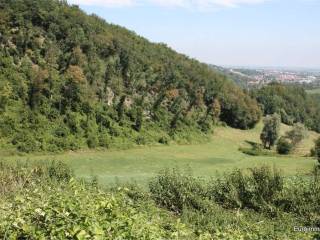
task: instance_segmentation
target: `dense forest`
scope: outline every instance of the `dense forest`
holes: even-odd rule
[[[155,44],[121,27],[107,23],[96,15],[88,16],[76,6],[69,5],[66,1],[50,0],[0,0],[0,146],[14,148],[24,152],[73,150],[85,147],[94,148],[98,147],[125,146],[136,144],[161,143],[165,145],[169,141],[192,141],[193,136],[203,136],[210,131],[216,122],[222,121],[233,127],[244,129],[252,128],[261,119],[261,111],[255,99],[220,73],[214,71],[206,65],[175,52],[163,44]]]
[[[277,83],[272,83],[259,89],[253,90],[252,93],[253,97],[255,97],[261,106],[265,115],[269,115],[271,114],[278,113],[281,117],[282,122],[286,124],[291,125],[298,122],[303,123],[310,129],[315,131],[320,132],[320,95],[314,94],[308,94],[303,88],[299,86],[289,85],[284,85]]]

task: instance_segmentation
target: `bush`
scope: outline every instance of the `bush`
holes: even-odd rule
[[[95,186],[71,178],[71,171],[61,162],[52,162],[48,165],[35,163],[31,165],[19,162],[15,165],[8,165],[0,162],[0,239],[176,239],[176,235],[184,239],[196,239],[196,237],[180,220],[158,208],[141,194],[137,187],[121,188],[107,192],[102,190]],[[140,203],[136,203],[137,199]]]
[[[15,198],[9,198],[10,204],[2,205],[0,211],[0,238],[5,239],[9,238],[12,239],[135,239],[174,239],[176,235],[184,239],[195,239],[191,231],[178,221],[172,220],[159,210],[154,207],[147,204],[141,207],[130,202],[122,190],[112,193],[107,193],[88,186],[83,185],[73,180],[65,184],[46,184],[33,188],[29,188],[27,192],[23,195],[17,194]]]
[[[60,182],[68,182],[73,176],[73,171],[64,163],[60,161],[52,161],[47,167],[48,176],[52,179],[54,179]]]
[[[151,195],[155,202],[161,206],[166,208],[171,211],[178,213],[181,213],[185,207],[196,209],[201,209],[201,198],[204,194],[204,189],[200,181],[189,174],[183,173],[177,169],[167,170],[169,169],[163,171],[149,183],[149,187]]]
[[[291,143],[292,146],[295,147],[305,138],[307,133],[304,125],[299,123],[294,125],[292,130],[287,132],[286,134],[286,138],[289,139],[290,139]]]
[[[277,196],[283,189],[283,178],[277,170],[271,170],[269,167],[265,166],[260,168],[255,168],[249,169],[249,173],[246,174],[239,170],[235,170],[230,174],[213,181],[210,185],[208,194],[211,199],[227,208],[246,208],[253,209],[257,211],[273,211],[271,205],[276,200]]]
[[[294,177],[290,179],[286,182],[285,186],[276,204],[282,211],[292,213],[298,216],[304,220],[305,224],[312,226],[320,226],[320,171],[318,167],[315,167],[312,173],[309,178],[302,177]]]
[[[47,164],[40,163],[34,162],[30,163],[17,161],[16,163],[9,163],[0,162],[0,179],[1,183],[0,190],[0,196],[14,193],[19,190],[21,190],[33,184],[37,185],[43,183],[48,183],[52,181],[57,182],[66,182],[70,180],[73,176],[73,172],[65,163],[58,161],[53,161]]]
[[[99,145],[100,147],[109,148],[110,146],[110,144],[112,140],[109,134],[105,132],[104,132],[100,134],[99,137]]]
[[[283,137],[281,137],[278,142],[277,145],[277,151],[279,154],[286,155],[290,153],[293,148],[292,144],[285,138]]]
[[[97,147],[98,147],[99,143],[99,140],[97,136],[93,133],[89,134],[89,135],[87,139],[87,144],[89,148],[93,149]]]
[[[13,145],[15,145],[18,151],[28,153],[38,151],[40,151],[41,147],[41,143],[38,141],[37,140],[35,134],[30,131],[26,130],[16,134],[13,139],[12,142]]]
[[[170,138],[166,136],[161,136],[158,141],[160,144],[165,144],[165,145],[169,144],[170,140]]]

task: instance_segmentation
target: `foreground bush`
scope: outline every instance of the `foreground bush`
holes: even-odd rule
[[[26,162],[19,162],[13,163],[9,165],[3,162],[0,162],[0,183],[1,181],[0,190],[0,196],[9,194],[13,194],[19,191],[23,190],[29,186],[36,184],[40,184],[52,181],[57,182],[68,182],[72,178],[73,174],[71,170],[65,164],[61,162],[52,161],[48,163],[33,163],[32,166]]]
[[[296,178],[284,179],[278,171],[267,167],[255,168],[248,171],[236,170],[218,179],[214,179],[208,183],[187,173],[175,169],[163,171],[150,182],[150,193],[133,184],[129,184],[102,191],[95,180],[90,183],[75,180],[67,166],[59,162],[53,162],[47,165],[37,164],[33,165],[21,164],[13,165],[1,164],[0,173],[4,191],[0,199],[0,239],[116,239],[121,240],[159,239],[191,240],[195,239],[208,240],[222,239],[231,240],[250,240],[265,239],[284,240],[318,239],[313,233],[305,233],[293,232],[293,226],[320,226],[320,184],[319,170],[315,170],[309,178]]]
[[[277,198],[278,194],[283,190],[283,178],[277,170],[272,170],[268,167],[265,167],[249,169],[249,173],[244,173],[243,171],[237,170],[226,176],[211,183],[209,189],[208,194],[211,199],[228,208],[247,208],[259,211],[273,211],[272,204]]]
[[[149,186],[151,194],[154,200],[160,205],[166,208],[171,211],[181,213],[184,207],[189,207],[197,209],[201,209],[201,198],[204,194],[204,190],[202,185],[200,181],[189,174],[188,173],[184,173],[176,169],[168,170],[168,169],[163,171],[155,178],[150,182]]]
[[[150,202],[144,200],[143,205],[135,203],[128,197],[127,192],[129,190],[121,188],[111,192],[102,191],[92,185],[79,182],[72,178],[66,181],[65,168],[57,167],[54,171],[52,167],[48,171],[38,175],[43,176],[38,179],[30,177],[28,180],[29,184],[15,192],[14,196],[10,195],[2,198],[0,202],[0,239],[113,239],[194,239],[192,232],[176,218],[171,216],[162,210],[158,209]],[[32,176],[37,168],[19,168],[11,167],[20,172],[20,178],[26,179],[26,176]],[[18,176],[13,170],[12,176]],[[3,165],[2,170],[6,167]]]
[[[151,181],[150,186],[151,196],[158,205],[171,211],[181,216],[183,222],[187,223],[198,237],[204,234],[211,239],[267,239],[298,239],[314,239],[314,233],[298,233],[293,231],[293,226],[319,226],[319,197],[316,177],[312,180],[305,180],[298,185],[298,179],[285,180],[279,171],[265,166],[246,171],[236,170],[208,183],[187,173],[175,169],[163,171]]]

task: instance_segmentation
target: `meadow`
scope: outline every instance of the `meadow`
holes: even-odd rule
[[[206,179],[217,176],[221,173],[230,171],[236,168],[243,169],[264,165],[274,166],[282,170],[285,176],[309,173],[317,161],[313,158],[307,157],[315,139],[320,135],[310,131],[307,136],[298,147],[292,155],[284,156],[277,155],[271,156],[250,156],[239,151],[239,147],[249,147],[248,142],[260,142],[259,137],[262,127],[262,122],[251,130],[240,130],[227,127],[216,127],[211,138],[207,143],[187,145],[181,145],[171,144],[167,146],[146,146],[125,150],[85,150],[54,155],[34,155],[12,156],[2,157],[1,159],[7,161],[13,161],[17,160],[28,161],[43,161],[58,160],[63,161],[71,167],[77,177],[86,178],[96,177],[101,184],[106,186],[116,182],[136,182],[140,184],[145,185],[150,178],[154,176],[162,169],[176,167],[189,170],[196,176],[200,176]],[[281,133],[284,134],[290,127],[282,124]]]
[[[312,94],[320,94],[320,88],[315,88],[317,89],[307,90],[307,93]]]

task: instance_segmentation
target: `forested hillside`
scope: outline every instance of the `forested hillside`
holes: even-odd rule
[[[133,144],[166,143],[172,139],[176,141],[191,141],[193,135],[201,136],[210,131],[215,122],[221,120],[233,127],[245,129],[253,127],[260,119],[261,113],[256,101],[234,84],[227,80],[225,76],[214,71],[206,65],[175,52],[163,44],[154,44],[128,30],[108,23],[96,16],[88,16],[77,7],[68,5],[66,1],[48,0],[0,0],[0,147],[12,147],[24,152],[39,151],[57,151],[87,147],[93,148],[97,147],[126,146]]]
[[[284,85],[277,83],[272,83],[272,84],[265,86],[260,89],[253,90],[252,94],[257,100],[261,105],[265,115],[276,113],[280,114],[283,123],[291,125],[298,122],[303,123],[310,129],[315,131],[320,132],[320,95],[309,95],[302,87],[291,85]]]

